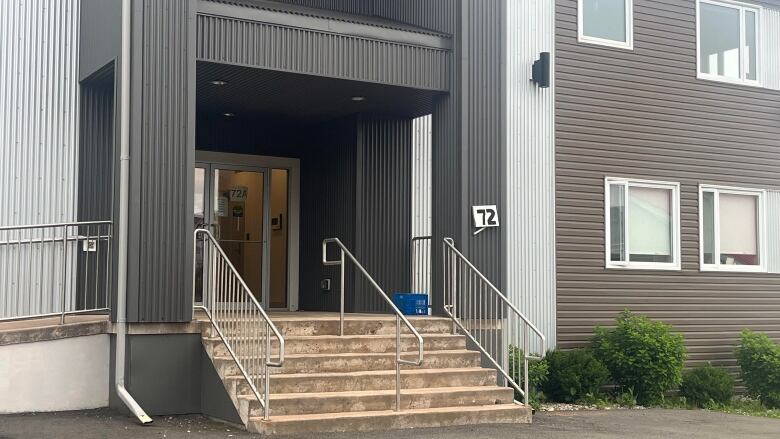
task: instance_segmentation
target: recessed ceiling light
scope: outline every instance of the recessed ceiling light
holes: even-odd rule
[[[223,113],[223,116],[228,117],[234,117],[235,115],[234,113],[230,112],[227,112]]]
[[[363,96],[355,96],[351,97],[351,100],[356,102],[360,102],[365,100],[366,98]]]
[[[226,85],[227,83],[226,81],[222,80],[214,80],[210,81],[210,84],[220,86]]]

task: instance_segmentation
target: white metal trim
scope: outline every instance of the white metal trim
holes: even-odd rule
[[[680,183],[652,180],[611,177],[605,177],[604,182],[605,237],[605,269],[623,269],[681,271],[681,230],[680,207]],[[669,263],[653,262],[630,262],[630,235],[627,228],[625,232],[625,253],[626,261],[611,261],[611,217],[609,201],[609,193],[611,185],[621,185],[625,187],[625,196],[624,217],[628,218],[629,208],[628,203],[629,187],[641,187],[671,190],[673,199],[672,206],[672,252],[673,262]]]
[[[584,34],[583,17],[583,0],[578,0],[577,9],[577,22],[578,42],[629,50],[633,50],[634,46],[633,29],[633,0],[624,0],[626,13],[625,16],[626,42],[588,36]]]
[[[699,184],[699,253],[700,271],[705,272],[752,272],[767,273],[767,253],[766,212],[766,190],[761,189],[705,184]],[[726,265],[720,264],[720,231],[719,198],[720,193],[740,195],[758,196],[758,202],[758,247],[759,265]],[[714,213],[715,242],[714,253],[715,264],[704,264],[703,259],[704,251],[703,246],[704,242],[703,231],[703,192],[715,192]]]

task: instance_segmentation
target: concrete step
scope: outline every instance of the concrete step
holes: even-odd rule
[[[395,369],[396,360],[394,351],[390,353],[363,353],[321,354],[317,355],[301,354],[286,355],[283,367],[272,369],[271,373],[292,374],[309,373],[370,371]],[[424,354],[424,360],[421,366],[402,365],[402,369],[417,368],[427,369],[476,367],[480,365],[480,356],[478,352],[463,349],[448,351],[431,351]],[[240,374],[238,367],[230,356],[216,356],[214,360],[214,365],[223,376]],[[417,353],[403,353],[401,358],[414,361],[417,357]]]
[[[395,390],[395,370],[390,370],[374,371],[301,374],[272,374],[270,380],[271,394],[296,393],[308,393],[362,391]],[[428,369],[410,369],[401,371],[401,389],[491,386],[496,386],[496,371],[491,369],[476,367],[472,368]],[[235,388],[236,394],[249,394],[250,390],[243,377],[238,374],[225,376],[226,385],[230,388]]]
[[[481,424],[492,423],[531,423],[531,408],[514,404],[508,404],[460,407],[429,408],[397,411],[365,411],[359,412],[280,416],[272,417],[268,422],[259,417],[250,418],[248,427],[250,431],[265,434],[300,434],[314,432],[337,432],[382,430]]]
[[[329,335],[327,336],[291,336],[285,338],[285,353],[289,355],[296,354],[323,354],[346,353],[380,353],[395,352],[396,339],[394,335],[369,335],[365,336],[353,335],[340,337],[340,336]],[[424,345],[425,351],[450,350],[466,349],[466,339],[463,335],[440,334],[425,335]],[[214,351],[217,355],[228,355],[227,350],[221,342],[220,337],[206,337],[203,341],[205,346],[213,345]],[[402,351],[410,352],[418,350],[418,341],[411,335],[403,335],[401,341]],[[272,343],[272,351],[275,355],[278,351],[278,341],[274,339]],[[240,337],[239,342],[252,341],[252,337]]]
[[[272,394],[270,398],[271,416],[281,416],[299,414],[334,413],[361,411],[382,411],[394,409],[396,395],[394,390],[369,391],[284,394]],[[459,407],[481,405],[506,404],[513,402],[513,392],[510,388],[479,386],[477,387],[455,387],[412,389],[404,389],[401,393],[401,406],[403,410],[427,408],[450,407]],[[247,394],[239,397],[243,404],[249,404],[250,416],[262,416],[263,412],[255,396]]]
[[[294,319],[273,321],[285,336],[339,335],[339,320],[335,318],[307,321],[295,320]],[[395,327],[396,319],[392,315],[372,318],[348,317],[344,323],[344,335],[395,335],[396,331]],[[410,317],[410,322],[420,334],[442,334],[451,333],[452,327],[450,320],[438,317]],[[407,327],[402,323],[401,334],[411,333]]]

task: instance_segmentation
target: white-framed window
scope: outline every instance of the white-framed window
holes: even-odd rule
[[[626,49],[633,49],[633,0],[578,0],[578,41]]]
[[[704,185],[699,186],[700,266],[702,271],[765,271],[766,237],[764,225],[765,205],[765,190]]]
[[[680,270],[680,188],[679,183],[606,177],[605,185],[606,268]]]
[[[702,79],[706,79],[752,85],[760,85],[760,34],[759,30],[762,10],[761,6],[728,0],[697,0],[697,76]]]

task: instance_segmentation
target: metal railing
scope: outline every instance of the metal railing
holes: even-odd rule
[[[255,396],[262,407],[265,421],[270,418],[269,396],[270,392],[270,369],[283,367],[285,347],[284,337],[271,320],[210,231],[203,229],[196,229],[194,233],[195,248],[193,259],[193,298],[196,298],[196,291],[199,255],[202,269],[202,305],[194,306],[205,313]],[[272,343],[274,337],[278,344],[277,355],[273,354]]]
[[[451,238],[443,238],[444,312],[453,320],[453,333],[459,330],[470,339],[504,378],[507,385],[513,387],[523,398],[524,404],[528,404],[529,391],[528,368],[529,361],[542,359],[546,350],[546,341],[543,334],[456,248]],[[538,355],[530,354],[531,346],[528,338],[531,333],[538,337],[541,348]]]
[[[110,296],[112,273],[112,221],[91,221],[12,226],[0,226],[0,321],[43,317],[60,316],[60,324],[65,323],[65,316],[69,314],[107,312],[110,308]]]
[[[431,294],[432,283],[431,274],[431,248],[432,236],[418,236],[411,239],[411,287],[410,292],[424,294],[428,295],[429,302],[427,306],[432,307]]]
[[[355,266],[359,270],[395,313],[396,319],[396,362],[396,383],[395,387],[396,393],[395,411],[401,411],[401,397],[400,368],[402,364],[417,366],[421,366],[424,358],[423,338],[419,333],[367,271],[338,238],[323,239],[322,248],[322,261],[324,266],[340,266],[340,321],[339,332],[340,336],[344,336],[344,304],[345,282],[345,256],[349,258]],[[405,325],[417,340],[418,344],[418,355],[416,361],[401,359],[401,321]],[[328,260],[327,251],[329,242],[337,245],[339,250],[339,260]]]

